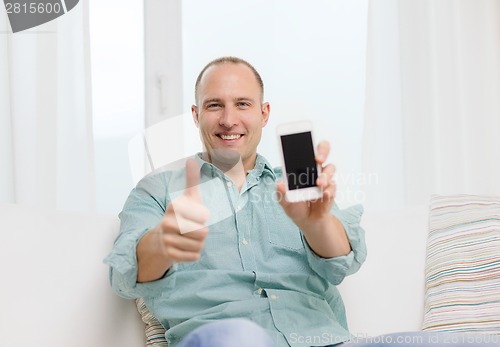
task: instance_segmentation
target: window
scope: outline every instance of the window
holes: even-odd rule
[[[264,130],[259,152],[265,155],[273,165],[279,165],[279,154],[275,128],[278,123],[306,119],[313,120],[316,140],[327,139],[331,144],[330,160],[338,167],[337,183],[339,187],[337,201],[343,206],[363,200],[359,193],[358,181],[361,177],[362,135],[364,110],[366,41],[367,29],[368,1],[338,1],[324,0],[304,1],[264,0],[237,2],[229,0],[178,0],[159,2],[146,2],[146,68],[148,76],[161,76],[174,85],[167,88],[164,96],[159,95],[156,80],[146,82],[146,94],[152,97],[148,101],[148,127],[177,114],[187,114],[194,99],[194,83],[198,73],[207,62],[222,55],[233,55],[241,57],[252,63],[262,75],[265,85],[265,99],[271,103],[271,120]],[[162,117],[157,110],[162,103],[177,105],[174,113],[165,113]],[[183,147],[199,141],[195,131],[190,133],[183,129],[188,138],[183,140]],[[184,124],[193,123],[186,115]],[[163,96],[167,101],[157,100]]]
[[[143,2],[131,0],[110,0],[104,1],[90,0],[90,20],[93,112],[95,155],[97,210],[101,212],[116,213],[120,211],[127,196],[134,184],[129,165],[128,144],[132,137],[144,129],[144,39]]]

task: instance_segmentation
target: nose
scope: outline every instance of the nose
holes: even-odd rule
[[[238,116],[237,111],[229,107],[225,107],[223,112],[219,120],[219,124],[227,128],[231,128],[236,125],[237,125],[239,120]]]

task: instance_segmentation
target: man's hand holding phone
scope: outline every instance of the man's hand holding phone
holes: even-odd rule
[[[335,169],[334,164],[325,164],[331,147],[327,141],[322,141],[318,144],[315,159],[321,170],[320,174],[315,183],[321,192],[321,196],[314,200],[308,201],[290,202],[285,198],[287,190],[284,182],[278,182],[277,189],[278,199],[281,205],[289,217],[299,226],[318,220],[329,214],[334,202],[336,191],[336,184],[334,179]]]
[[[330,211],[333,206],[336,193],[336,184],[334,180],[335,168],[332,164],[325,164],[330,150],[330,145],[326,140],[319,143],[315,155],[312,138],[312,126],[310,122],[298,122],[280,125],[278,129],[278,135],[280,139],[283,168],[283,177],[284,181],[277,184],[277,192],[278,200],[285,212],[301,230],[312,250],[319,256],[325,258],[330,258],[347,255],[351,250],[349,240],[342,224]]]
[[[199,168],[195,160],[191,159],[186,162],[186,189],[183,194],[176,198],[169,204],[159,225],[144,236],[137,246],[138,272],[138,282],[148,282],[161,278],[171,265],[175,262],[191,262],[199,259],[204,246],[204,241],[209,231],[205,224],[209,217],[209,210],[203,205],[199,191],[200,173]]]

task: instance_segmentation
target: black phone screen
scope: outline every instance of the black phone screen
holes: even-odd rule
[[[285,135],[280,135],[288,184],[288,189],[292,190],[317,186],[316,185],[316,181],[318,177],[317,164],[315,160],[313,142],[311,132],[307,132]]]

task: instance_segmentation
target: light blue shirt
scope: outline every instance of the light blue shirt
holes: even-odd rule
[[[136,245],[145,233],[158,225],[170,201],[185,188],[184,169],[158,172],[145,177],[130,194],[120,215],[121,230],[112,250],[105,260],[110,267],[110,278],[113,289],[121,296],[128,298],[143,297],[148,308],[167,330],[166,336],[169,346],[175,346],[181,338],[202,324],[221,319],[238,317],[250,319],[265,328],[278,346],[309,346],[308,341],[321,341],[320,345],[339,343],[350,338],[343,302],[336,286],[348,275],[357,271],[367,256],[363,230],[359,224],[363,210],[360,204],[341,211],[335,205],[332,212],[344,225],[352,250],[348,255],[326,259],[320,257],[313,252],[298,228],[285,213],[276,200],[276,182],[283,175],[280,168],[273,169],[263,157],[258,154],[254,170],[249,171],[244,184],[240,191],[224,173],[198,156],[201,175],[200,193],[211,215],[208,224],[209,230],[199,262],[175,263],[161,279],[147,283],[137,283]]]

